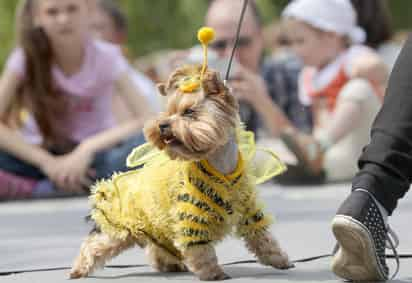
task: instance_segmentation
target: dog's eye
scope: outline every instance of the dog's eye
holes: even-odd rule
[[[182,115],[186,117],[193,117],[195,112],[195,111],[189,108],[185,110]]]

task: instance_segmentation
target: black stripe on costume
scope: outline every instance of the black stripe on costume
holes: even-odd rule
[[[262,211],[258,211],[254,216],[252,216],[253,221],[256,223],[261,221],[262,219],[263,221],[264,215]]]
[[[209,233],[207,230],[203,230],[191,228],[183,228],[181,229],[181,233],[183,236],[192,237],[196,237],[206,239],[210,238],[209,237]]]
[[[184,212],[179,212],[178,217],[179,215],[179,220],[182,221],[187,220],[196,223],[205,225],[209,225],[209,224],[205,218],[195,215]]]
[[[233,210],[231,204],[228,202],[223,200],[221,196],[213,189],[213,187],[203,181],[202,179],[191,176],[189,176],[189,182],[203,194],[206,196],[216,204],[224,209],[229,215],[233,214]]]
[[[240,174],[231,182],[231,186],[232,186],[236,185],[243,175],[244,174]]]
[[[190,247],[198,245],[205,245],[210,243],[212,241],[205,241],[207,240],[203,241],[204,240],[200,241],[190,241],[185,245],[188,247]]]
[[[207,170],[201,163],[202,162],[196,162],[197,168],[203,173],[209,177],[212,181],[222,185],[228,188],[228,187],[225,181],[219,178],[208,171]]]
[[[263,212],[259,210],[252,216],[243,221],[242,225],[246,225],[255,224],[263,220],[264,218],[264,214]]]
[[[202,162],[197,162],[196,165],[199,170],[206,175],[213,181],[217,183],[222,185],[228,189],[232,186],[236,185],[239,181],[243,175],[243,173],[241,173],[232,181],[228,184],[223,180],[209,172],[201,163]]]
[[[205,202],[197,199],[187,193],[183,193],[185,194],[180,194],[177,196],[177,200],[178,202],[182,202],[189,203],[206,212],[209,212],[216,220],[220,222],[224,222],[224,217],[222,216],[213,209]]]
[[[105,193],[106,192],[101,191],[99,191],[95,193],[98,194],[102,199],[107,201],[107,197]]]
[[[208,212],[212,210],[211,208],[206,202],[195,199],[195,198],[187,193],[183,194],[179,194],[177,197],[177,200],[181,202],[185,202],[190,203],[202,210]]]

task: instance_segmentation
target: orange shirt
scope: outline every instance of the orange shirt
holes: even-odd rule
[[[348,82],[350,78],[346,74],[343,68],[341,68],[336,77],[323,89],[318,91],[314,91],[311,87],[311,74],[308,72],[304,72],[303,77],[305,86],[308,87],[308,93],[312,100],[314,102],[320,98],[326,99],[327,109],[331,112],[334,110],[338,96],[340,92],[344,85]]]

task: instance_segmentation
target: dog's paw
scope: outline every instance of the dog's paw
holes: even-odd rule
[[[202,275],[199,276],[199,279],[203,281],[219,281],[231,279],[231,277],[222,271],[220,271],[220,272],[208,274]]]
[[[283,252],[280,253],[274,254],[268,256],[265,260],[266,263],[271,266],[278,269],[287,269],[294,268],[295,266],[292,262],[291,263],[287,254]]]
[[[156,270],[157,269],[161,272],[187,272],[188,270],[186,266],[182,263],[176,263],[174,264],[168,264],[157,266]]]
[[[88,272],[86,270],[76,269],[73,268],[70,272],[69,276],[71,280],[72,279],[77,279],[81,278],[86,277],[88,276]]]

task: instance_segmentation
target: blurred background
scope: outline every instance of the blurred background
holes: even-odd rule
[[[121,7],[121,15],[101,10],[110,18],[107,38],[97,13],[84,21],[95,29],[93,35],[121,46],[124,56],[113,59],[109,48],[96,54],[105,60],[94,60],[87,72],[82,72],[79,80],[72,76],[62,83],[48,73],[40,78],[40,90],[22,76],[23,57],[12,51],[15,47],[15,16],[18,0],[0,0],[0,68],[9,69],[8,78],[0,80],[0,96],[10,101],[0,100],[0,147],[0,237],[0,255],[0,274],[0,282],[20,282],[21,277],[10,276],[4,281],[1,275],[10,274],[10,270],[19,270],[69,266],[77,253],[80,242],[90,228],[81,219],[90,212],[86,196],[90,193],[85,181],[93,181],[124,170],[126,156],[138,145],[144,142],[141,125],[135,126],[165,108],[165,99],[159,96],[154,82],[163,82],[180,62],[201,62],[203,54],[196,38],[197,30],[204,24],[210,0],[112,0]],[[259,14],[255,8],[245,18],[239,40],[243,38],[243,48],[239,47],[228,83],[239,100],[242,119],[248,129],[255,132],[258,146],[272,149],[288,166],[288,172],[263,186],[259,192],[270,214],[275,214],[280,219],[276,234],[292,258],[307,257],[330,251],[336,242],[330,231],[330,222],[341,202],[349,193],[350,183],[357,170],[357,161],[362,149],[369,141],[370,126],[381,105],[387,76],[412,25],[412,0],[355,0],[358,15],[362,15],[368,36],[376,41],[366,43],[372,50],[351,43],[347,37],[320,29],[312,30],[297,22],[293,28],[301,33],[288,32],[288,20],[284,26],[279,16],[290,0],[256,0],[257,8],[263,18],[263,33]],[[412,197],[400,203],[401,217],[395,217],[390,224],[403,235],[400,253],[411,252],[410,221],[412,215]],[[287,278],[291,281],[335,281],[325,261],[311,265]],[[226,71],[228,55],[234,39],[223,35],[219,45],[210,46],[208,65],[220,71]],[[43,142],[44,132],[37,131],[36,122],[60,130],[59,106],[69,106],[63,122],[84,121],[61,135],[52,136],[49,143]],[[219,23],[221,11],[231,30],[236,30],[238,17],[240,0],[233,0],[229,5],[217,7],[207,25]],[[103,64],[107,58],[116,63],[127,63],[127,76],[136,88],[117,88],[123,80],[115,81],[108,75],[92,76],[113,69]],[[134,126],[132,135],[119,136],[114,146],[100,142],[108,137],[99,135],[121,124]],[[229,242],[223,245],[218,252],[224,262],[248,258],[248,253]],[[42,149],[50,159],[34,160],[33,153],[25,160],[13,151],[21,140],[27,150]],[[315,51],[305,52],[316,63],[306,64],[292,48],[300,45],[308,39],[315,41]],[[13,88],[13,98],[30,98],[29,102],[41,102],[55,94],[64,94],[63,99],[49,100],[57,104],[41,104],[30,114],[23,99],[12,99],[7,91]],[[45,275],[41,272],[29,273],[30,282],[49,282],[59,282],[57,278],[67,278],[59,271]],[[143,257],[133,252],[120,259],[116,264],[145,263]],[[76,182],[70,182],[46,169],[66,168],[66,175],[76,177]],[[408,267],[402,267],[400,278],[412,281],[411,262]],[[19,123],[13,124],[6,119],[3,127],[2,115],[13,111]],[[20,202],[13,200],[72,197],[54,201]],[[71,133],[86,130],[94,133],[72,141]],[[67,46],[53,50],[70,63]],[[37,65],[50,68],[51,63],[38,56],[31,56],[37,59]],[[315,84],[322,75],[327,71],[331,74],[321,87]],[[106,117],[112,118],[120,124],[100,127]],[[309,5],[324,5],[327,0],[308,0]],[[305,85],[299,84],[302,72],[310,75]],[[302,100],[300,91],[312,98],[314,105]],[[379,59],[377,65],[357,58],[376,59],[375,51]],[[80,86],[81,95],[73,94],[71,85]],[[6,130],[16,130],[22,136],[10,136]],[[62,92],[55,92],[51,83],[53,79]],[[261,272],[245,269],[248,277]],[[389,6],[391,23],[385,21]],[[92,107],[102,100],[106,107]],[[345,96],[343,102],[335,100],[338,95]],[[329,97],[333,99],[333,109],[329,109]],[[8,56],[15,60],[4,66]],[[406,100],[412,109],[412,98]],[[337,9],[334,14],[342,14],[342,9]],[[32,46],[42,46],[35,40]],[[144,276],[153,277],[149,270]],[[316,74],[312,66],[319,67]],[[103,85],[106,92],[100,95]],[[122,12],[126,13],[126,24]],[[410,91],[403,91],[406,97]]]
[[[187,48],[196,43],[195,35],[198,28],[202,25],[207,6],[208,0],[153,0],[149,1],[131,0],[116,0],[127,14],[129,22],[129,31],[128,46],[131,57],[139,57],[158,50]],[[0,48],[0,66],[3,66],[5,60],[10,51],[13,47],[14,17],[16,6],[18,1],[12,0],[10,1],[0,1],[0,37],[2,41]],[[388,2],[393,16],[392,20],[394,26],[397,31],[404,30],[412,25],[412,2],[403,0],[392,0]],[[289,0],[256,0],[263,15],[265,23],[269,28],[271,23],[276,22],[280,12]]]

